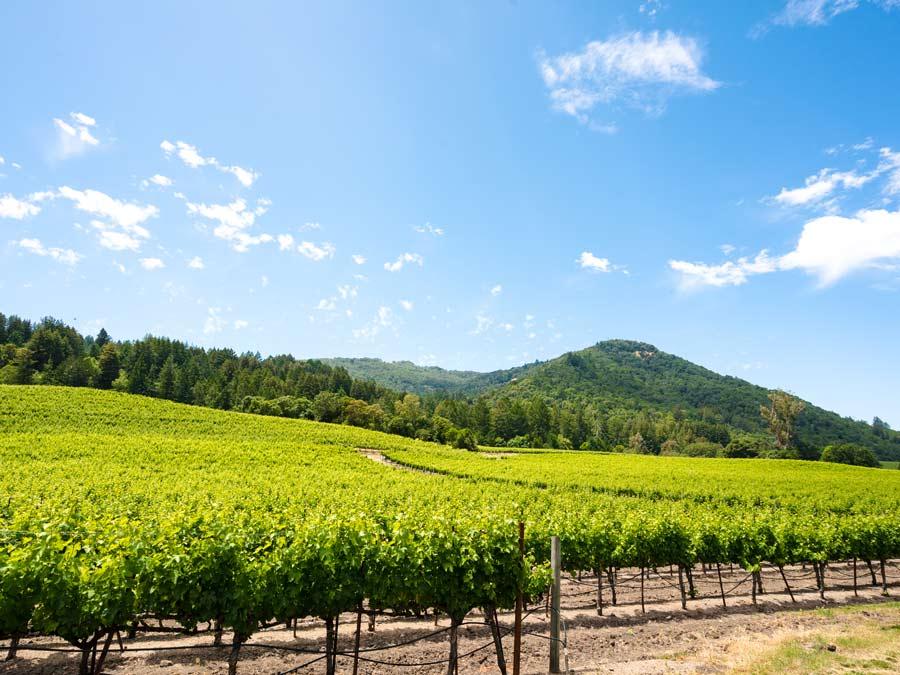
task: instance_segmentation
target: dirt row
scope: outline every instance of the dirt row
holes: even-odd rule
[[[860,566],[857,592],[852,591],[852,566],[846,563],[827,567],[825,600],[820,599],[812,569],[800,567],[785,568],[795,601],[786,592],[778,569],[765,569],[762,574],[763,591],[753,605],[750,580],[744,570],[722,568],[727,607],[722,606],[717,570],[695,569],[694,582],[698,597],[688,600],[688,610],[682,610],[676,570],[663,569],[649,572],[644,581],[645,611],[641,612],[639,570],[620,570],[617,576],[617,606],[611,606],[608,582],[605,578],[603,615],[596,611],[596,577],[567,578],[562,582],[561,605],[565,642],[562,656],[570,671],[628,673],[731,672],[748,652],[748,646],[767,644],[774,636],[793,634],[834,620],[810,609],[868,603],[875,608],[886,601],[879,586],[872,586],[866,567]],[[362,622],[360,673],[443,673],[446,669],[449,620],[445,617],[376,617],[374,633],[369,631],[367,615]],[[226,673],[228,648],[213,648],[213,635],[138,634],[137,638],[123,640],[124,652],[116,647],[107,660],[105,672],[138,675],[150,673]],[[241,652],[238,672],[244,675],[284,672],[316,659],[315,655],[290,650],[320,651],[324,644],[324,622],[311,619],[298,622],[296,631],[280,626],[259,632]],[[49,638],[24,639],[17,659],[0,664],[0,674],[39,673],[78,673],[77,654],[27,650],[31,647],[67,649],[67,643]],[[471,613],[460,633],[460,673],[499,672],[490,631],[480,613]],[[549,616],[544,601],[529,606],[524,625],[522,659],[523,673],[547,673],[549,658]],[[340,616],[339,650],[353,653],[356,614]],[[508,663],[512,662],[512,613],[502,613],[499,618],[504,630],[503,646]],[[900,592],[900,569],[893,560],[887,568],[891,594]],[[352,673],[352,656],[338,657],[339,672]],[[324,672],[324,663],[320,661],[296,672]],[[222,642],[228,646],[231,637],[226,633]]]

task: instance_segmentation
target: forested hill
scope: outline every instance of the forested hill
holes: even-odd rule
[[[766,425],[759,412],[760,405],[767,403],[768,390],[736,377],[721,375],[684,359],[661,351],[647,343],[624,340],[609,340],[580,351],[569,353],[534,367],[493,394],[525,398],[537,394],[554,399],[598,403],[606,407],[681,411],[685,414],[752,432],[763,432]],[[843,417],[807,402],[806,408],[798,420],[798,440],[805,445],[819,448],[839,438],[843,441],[866,445],[880,455],[893,456],[900,452],[900,436],[885,428]]]
[[[440,392],[484,395],[494,401],[505,398],[529,400],[536,396],[555,402],[573,402],[603,407],[662,412],[671,411],[680,416],[720,423],[749,432],[764,432],[766,425],[759,412],[760,405],[767,403],[768,390],[738,378],[720,374],[641,342],[625,340],[609,340],[580,351],[568,353],[548,361],[529,364],[512,369],[483,373],[418,366],[409,362],[385,362],[378,359],[332,359],[330,363],[344,367],[353,377],[373,380],[383,386],[421,393]],[[811,448],[820,448],[838,439],[871,447],[880,457],[900,457],[900,435],[886,428],[843,417],[807,402],[806,408],[798,420],[798,442]]]
[[[396,390],[421,394],[442,393],[471,395],[479,393],[490,387],[504,384],[522,375],[540,363],[529,364],[506,370],[486,372],[448,370],[434,366],[420,366],[408,361],[387,362],[376,358],[333,358],[320,360],[330,366],[343,368],[354,378],[374,381],[383,386]]]
[[[488,373],[461,372],[367,359],[305,360],[286,355],[267,357],[225,349],[206,349],[161,337],[147,336],[137,341],[115,341],[102,329],[97,336],[83,336],[70,326],[49,317],[36,323],[0,313],[0,384],[48,384],[116,390],[216,408],[348,424],[469,448],[481,445],[516,447],[547,447],[695,456],[793,458],[818,459],[829,445],[853,443],[885,460],[900,459],[900,434],[882,423],[872,425],[848,419],[807,404],[784,441],[768,429],[759,413],[770,392],[742,380],[718,374],[640,342],[608,341],[546,361]]]

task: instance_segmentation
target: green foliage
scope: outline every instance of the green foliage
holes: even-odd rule
[[[808,404],[788,431],[779,410],[773,436],[765,435],[766,423],[757,413],[770,392],[735,378],[721,376],[643,343],[614,340],[546,362],[485,374],[418,367],[408,362],[388,364],[374,359],[299,360],[283,355],[266,358],[225,349],[206,350],[168,339],[149,336],[135,342],[114,342],[104,329],[94,338],[83,339],[75,330],[50,317],[36,324],[11,316],[0,320],[7,344],[0,345],[0,384],[58,384],[113,389],[213,408],[333,422],[386,431],[411,438],[449,443],[591,449],[623,449],[640,454],[681,454],[689,445],[707,442],[723,445],[725,456],[816,459],[827,442],[849,442],[869,446],[880,459],[900,458],[900,434],[876,417],[872,426],[844,419]],[[749,447],[742,441],[732,447],[731,440],[749,436],[759,439]],[[448,435],[445,420],[460,433]]]
[[[877,467],[880,465],[877,459],[870,449],[862,446],[851,444],[833,444],[825,447],[822,452],[820,459],[824,462],[829,462],[868,467]]]

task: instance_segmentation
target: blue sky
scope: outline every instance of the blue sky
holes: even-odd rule
[[[900,424],[900,127],[900,2],[896,0],[801,0],[742,3],[631,0],[597,3],[6,3],[0,9],[0,157],[0,311],[34,317],[53,315],[92,333],[104,325],[118,339],[154,332],[203,345],[308,357],[369,355],[454,368],[493,369],[549,357],[613,337],[644,340],[713,369],[791,391],[846,415]]]

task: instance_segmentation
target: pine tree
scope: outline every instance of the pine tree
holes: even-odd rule
[[[176,372],[175,363],[173,357],[169,356],[166,360],[161,370],[155,386],[155,390],[158,397],[171,400],[175,398],[176,390]]]
[[[101,350],[105,345],[111,341],[111,339],[105,328],[101,328],[95,339],[95,343]]]
[[[98,362],[99,371],[95,383],[96,387],[102,389],[109,389],[119,375],[120,365],[118,351],[115,345],[111,343],[106,343],[101,350]]]

